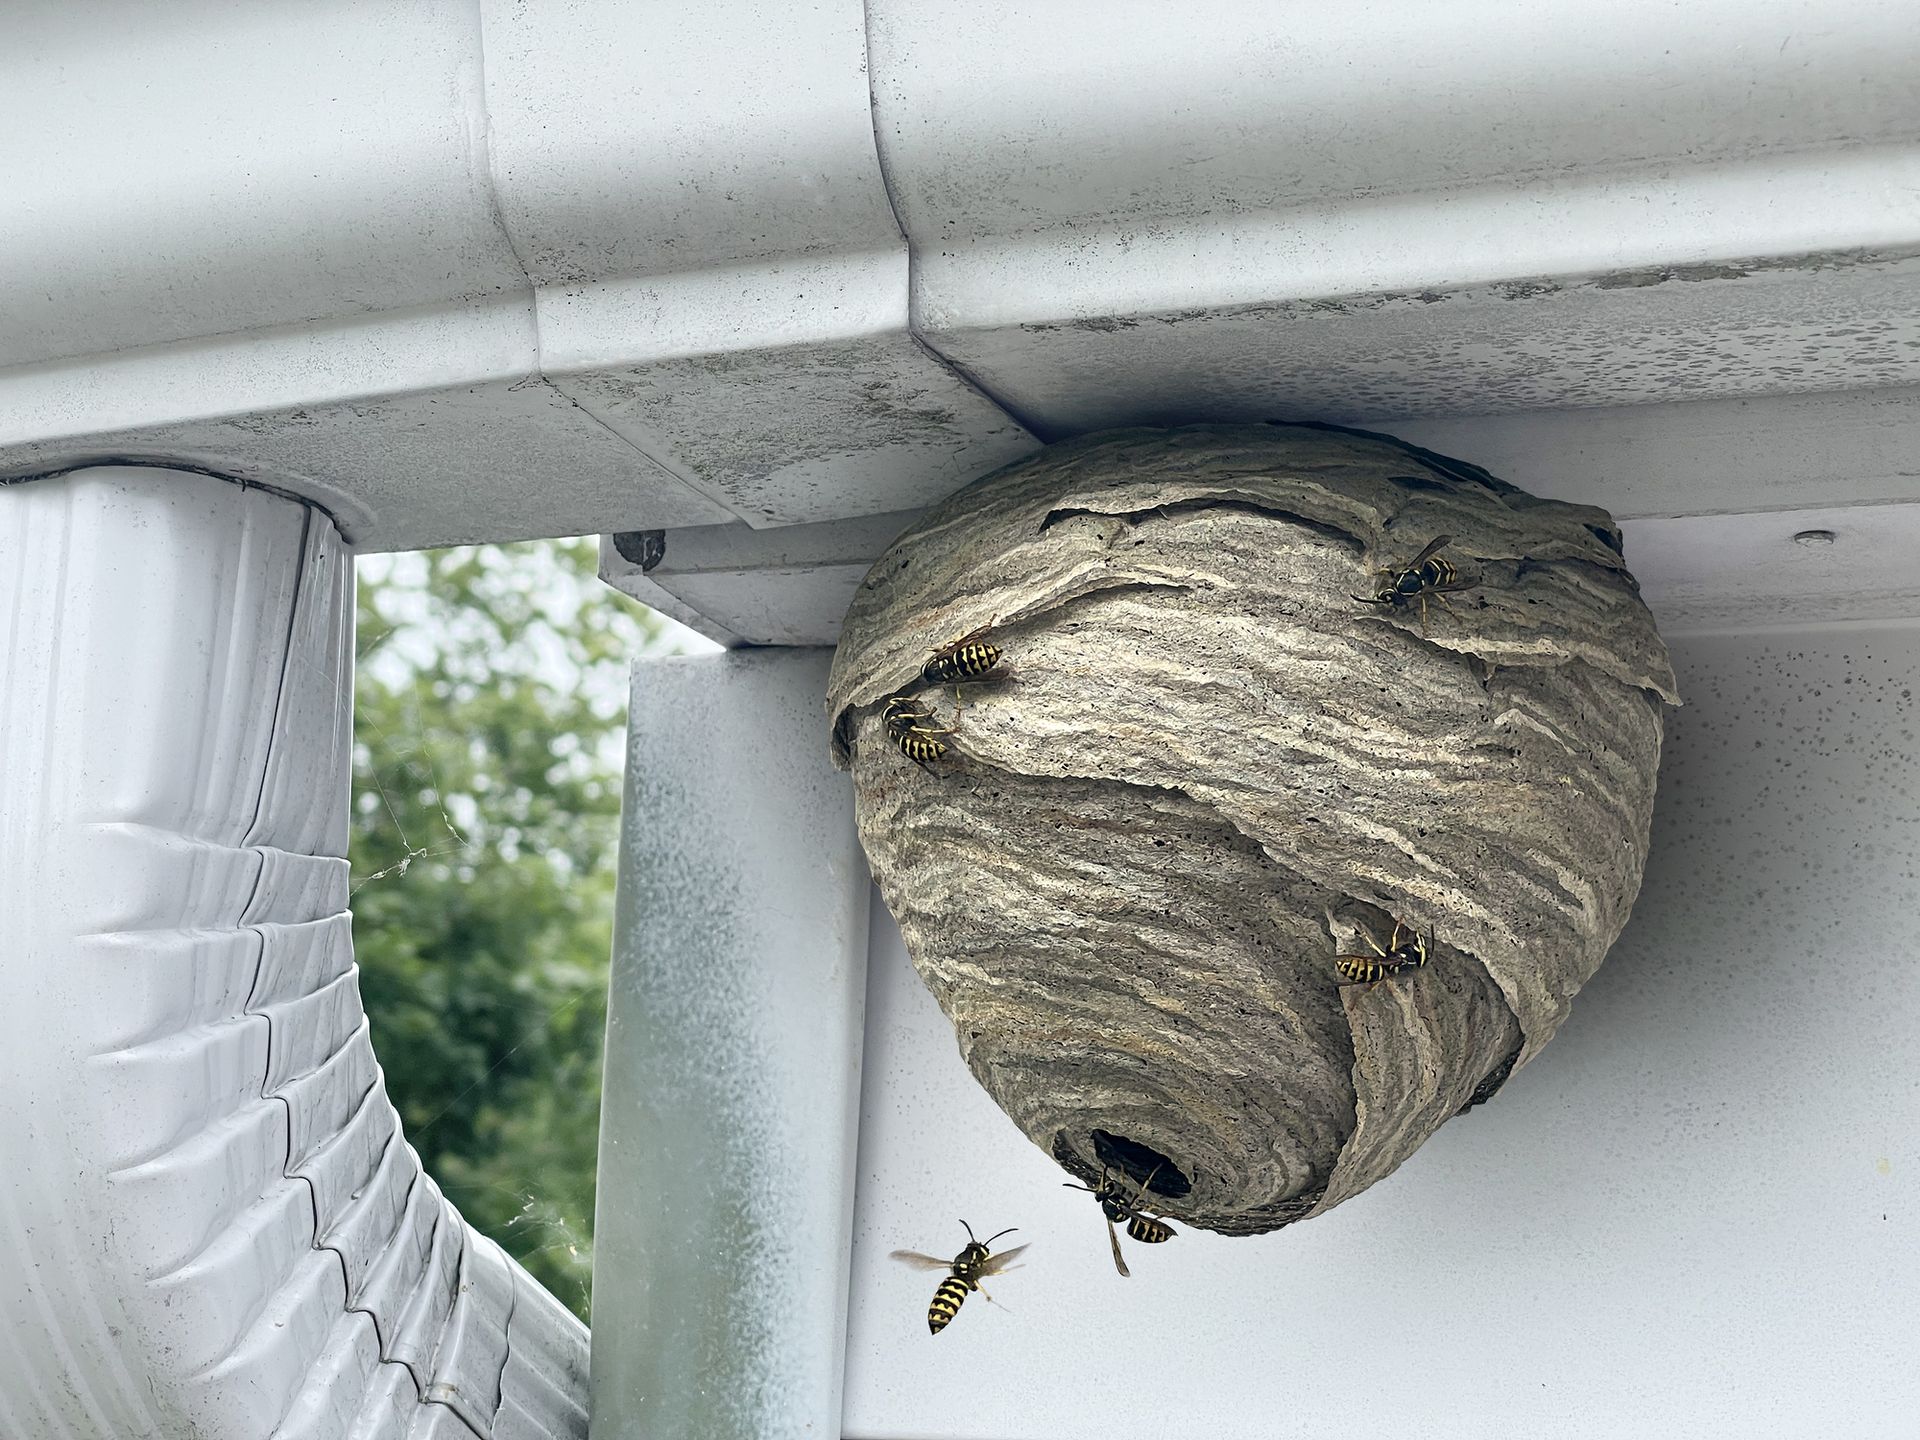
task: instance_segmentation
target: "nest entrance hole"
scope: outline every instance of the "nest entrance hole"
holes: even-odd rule
[[[1102,1166],[1126,1175],[1134,1184],[1166,1197],[1177,1198],[1190,1194],[1192,1182],[1168,1156],[1148,1145],[1101,1129],[1094,1129],[1090,1134],[1095,1153]]]

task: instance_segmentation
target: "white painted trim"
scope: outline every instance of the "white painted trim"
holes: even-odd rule
[[[595,1436],[834,1437],[840,1429],[862,1046],[870,884],[853,828],[851,787],[829,762],[821,712],[828,658],[821,650],[760,650],[635,664],[604,1093],[595,1253],[593,1380]]]

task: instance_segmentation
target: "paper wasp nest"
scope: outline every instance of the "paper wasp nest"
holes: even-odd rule
[[[1078,1178],[1154,1175],[1152,1208],[1227,1234],[1266,1231],[1333,1206],[1390,1173],[1448,1118],[1491,1095],[1552,1034],[1624,925],[1643,873],[1665,704],[1677,702],[1668,658],[1604,511],[1535,498],[1470,466],[1381,437],[1313,425],[1112,431],[1055,447],[966,488],[899,538],[867,575],[848,613],[829,685],[834,755],[854,773],[859,830],[879,886],[973,1073],[1024,1132]],[[1338,984],[1334,957],[1392,949],[1395,921],[1433,939],[1430,961],[1371,986]],[[974,632],[1002,652],[987,680],[955,691],[922,678],[929,657]],[[907,719],[888,732],[886,701],[905,692]],[[1410,563],[1442,535],[1452,537],[1422,572]]]

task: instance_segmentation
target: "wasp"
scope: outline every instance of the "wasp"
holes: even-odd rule
[[[1004,653],[1000,647],[981,639],[993,629],[990,623],[953,641],[933,652],[922,667],[922,679],[929,684],[939,685],[954,684],[984,676],[998,664]]]
[[[1360,934],[1374,954],[1343,954],[1335,956],[1334,967],[1342,985],[1363,984],[1370,986],[1405,971],[1424,967],[1430,960],[1433,937],[1408,928],[1396,918],[1388,946],[1382,949],[1372,935],[1363,930]]]
[[[1455,565],[1437,553],[1453,541],[1452,535],[1440,535],[1433,540],[1405,566],[1398,569],[1386,568],[1373,572],[1384,582],[1372,596],[1352,595],[1356,601],[1385,606],[1397,610],[1419,602],[1422,634],[1426,631],[1429,597],[1447,605],[1446,593],[1473,588],[1475,581],[1461,579]]]
[[[967,1245],[950,1261],[913,1251],[897,1250],[891,1253],[892,1258],[923,1270],[949,1270],[949,1274],[937,1287],[928,1310],[928,1323],[931,1334],[937,1334],[951,1322],[970,1292],[977,1291],[990,1300],[980,1283],[982,1279],[1005,1272],[1011,1264],[1028,1246],[1023,1244],[995,1255],[990,1253],[991,1244],[1003,1235],[1014,1232],[1012,1228],[996,1233],[983,1242],[976,1239],[967,1222],[961,1220],[969,1238]]]
[[[913,698],[903,694],[896,694],[887,698],[882,711],[882,723],[889,740],[909,759],[932,774],[928,762],[940,760],[948,753],[948,747],[940,737],[954,733],[953,729],[936,726],[934,715]]]
[[[957,712],[961,704],[961,684],[966,683],[985,683],[1007,678],[1006,672],[994,673],[1005,652],[1000,647],[983,639],[993,628],[991,622],[933,651],[922,667],[921,680],[928,684],[953,687]]]
[[[1141,1243],[1158,1244],[1173,1238],[1177,1232],[1162,1220],[1147,1214],[1141,1208],[1147,1190],[1159,1168],[1153,1172],[1132,1197],[1128,1196],[1120,1181],[1114,1179],[1110,1167],[1103,1171],[1100,1185],[1096,1187],[1068,1183],[1065,1187],[1087,1191],[1095,1196],[1106,1220],[1112,1256],[1118,1272],[1122,1277],[1131,1277],[1117,1239],[1116,1226],[1124,1222],[1128,1236]]]

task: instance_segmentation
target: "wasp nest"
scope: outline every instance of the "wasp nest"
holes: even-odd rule
[[[829,683],[834,755],[853,772],[861,840],[916,966],[952,1022],[970,1070],[1030,1138],[1083,1181],[1121,1173],[1151,1184],[1153,1209],[1218,1232],[1259,1233],[1332,1207],[1390,1173],[1448,1118],[1489,1096],[1550,1037],[1624,925],[1641,881],[1671,667],[1606,512],[1533,497],[1467,464],[1359,432],[1293,425],[1119,431],[1064,444],[973,484],[916,524],[873,566],[849,610]]]

